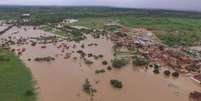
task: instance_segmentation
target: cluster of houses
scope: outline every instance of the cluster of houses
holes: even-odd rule
[[[116,45],[129,47],[144,46],[149,46],[157,44],[158,42],[155,38],[153,34],[149,31],[146,30],[142,28],[137,29],[137,28],[132,30],[132,31],[127,30],[129,29],[123,28],[122,27],[121,31],[113,32],[111,35],[111,39]]]
[[[166,67],[170,67],[176,71],[181,73],[188,74],[190,73],[191,75],[191,79],[195,80],[196,82],[201,83],[201,73],[200,75],[201,69],[201,60],[197,58],[194,58],[190,56],[185,53],[185,48],[169,48],[162,44],[158,38],[154,36],[151,32],[143,28],[136,28],[129,31],[128,31],[124,29],[120,31],[112,32],[111,36],[110,37],[113,42],[118,46],[129,47],[137,48],[139,52],[147,56],[152,61],[150,62],[158,63]]]

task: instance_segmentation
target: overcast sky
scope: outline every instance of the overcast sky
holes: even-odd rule
[[[134,8],[156,8],[167,9],[184,10],[188,10],[201,11],[201,0],[0,0],[0,4],[2,5],[6,4],[7,5],[92,5],[109,6],[125,7]]]

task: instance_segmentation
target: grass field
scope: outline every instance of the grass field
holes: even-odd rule
[[[105,17],[101,18],[97,18],[91,17],[93,18],[80,18],[78,22],[73,23],[70,25],[74,25],[85,26],[91,28],[103,28],[105,23],[112,20],[110,19],[112,18],[103,18]]]
[[[0,49],[0,101],[35,101],[36,99],[36,94],[34,94],[34,83],[33,83],[31,74],[28,68],[13,54],[5,50]]]
[[[201,19],[190,18],[172,17],[132,17],[122,17],[121,19],[120,17],[121,24],[132,28],[133,27],[143,27],[153,31],[162,41],[163,42],[169,46],[173,47],[178,46],[187,46],[198,45],[201,38]]]

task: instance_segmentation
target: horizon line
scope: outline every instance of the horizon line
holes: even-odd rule
[[[19,6],[20,8],[20,6],[24,7],[22,6],[27,7],[38,7],[36,6],[41,7],[100,7],[115,8],[125,9],[129,9],[138,10],[136,9],[141,10],[159,10],[170,11],[185,12],[194,13],[192,12],[197,13],[201,13],[201,11],[197,10],[186,10],[188,9],[184,10],[173,9],[165,8],[150,8],[152,7],[148,8],[144,7],[145,8],[135,7],[131,7],[119,6],[115,6],[101,5],[57,5],[59,4],[54,5],[46,4],[48,5],[40,4],[42,5],[30,4],[26,5],[22,4],[0,4],[0,8],[2,6]]]

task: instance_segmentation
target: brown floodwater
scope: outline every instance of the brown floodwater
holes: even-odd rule
[[[112,47],[113,43],[109,40],[104,37],[99,39],[95,39],[88,35],[86,40],[82,41],[79,43],[64,41],[58,42],[55,44],[50,43],[48,44],[38,44],[35,46],[31,46],[29,42],[23,45],[12,45],[11,47],[16,49],[20,49],[24,48],[27,50],[20,57],[23,61],[30,69],[33,75],[33,79],[37,81],[38,93],[38,100],[41,101],[90,101],[91,99],[89,95],[85,94],[82,89],[82,85],[84,84],[86,78],[89,79],[91,84],[96,88],[97,92],[93,98],[94,101],[189,101],[188,94],[192,91],[196,90],[197,91],[201,90],[199,85],[192,81],[187,77],[183,75],[176,79],[171,77],[167,78],[161,73],[157,75],[153,75],[152,70],[145,70],[141,67],[136,67],[129,65],[121,69],[114,69],[110,71],[107,70],[107,66],[102,65],[102,61],[106,59],[109,63],[113,57]],[[13,32],[19,31],[19,33],[17,34],[12,34],[13,37],[21,38],[19,37],[30,38],[27,40],[31,40],[30,37],[49,36],[54,36],[54,34],[46,32],[39,30],[35,30],[31,27],[26,27],[27,31],[24,30],[25,27],[19,28],[13,27],[13,28],[1,36],[0,38],[6,38],[10,36]],[[86,65],[76,52],[76,51],[82,49],[86,53],[91,53],[96,55],[103,54],[104,58],[96,60],[92,58],[87,58],[95,62],[91,65]],[[117,89],[113,88],[110,84],[110,79],[117,79],[123,81],[123,89]],[[38,62],[34,61],[34,58],[41,57],[46,57],[49,56],[55,57],[55,61],[47,62]],[[106,72],[102,74],[95,74],[95,70],[105,68]],[[73,53],[69,59],[64,59],[64,53]],[[70,47],[69,49],[58,48],[62,43]],[[97,46],[87,46],[91,43],[97,43]],[[81,44],[85,44],[85,48],[81,48]],[[45,45],[47,48],[40,48]],[[77,60],[73,59],[73,57],[77,57]],[[77,46],[73,49],[73,45]],[[29,58],[32,61],[28,61]],[[108,64],[111,65],[111,63]]]

